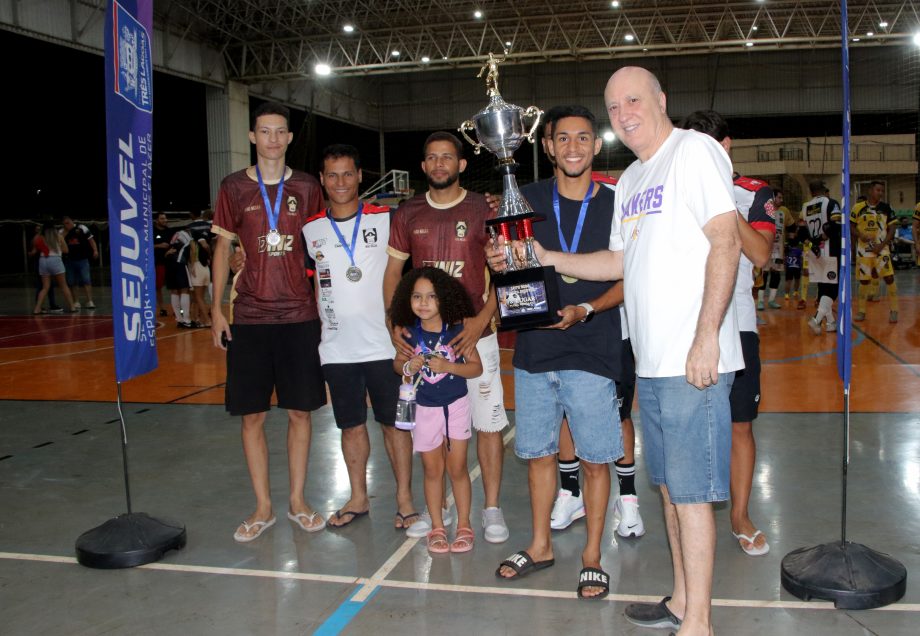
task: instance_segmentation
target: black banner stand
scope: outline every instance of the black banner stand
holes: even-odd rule
[[[122,407],[121,382],[117,382],[117,407],[121,428],[121,439],[127,508],[127,513],[119,515],[94,528],[90,529],[79,536],[75,545],[78,562],[87,567],[103,569],[130,568],[160,560],[168,550],[184,548],[187,539],[186,528],[159,520],[145,513],[132,511],[128,464],[126,427]]]

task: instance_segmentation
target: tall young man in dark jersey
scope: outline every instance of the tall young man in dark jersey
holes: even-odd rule
[[[460,186],[459,176],[466,166],[461,142],[451,133],[435,132],[425,141],[422,168],[428,179],[429,190],[405,203],[395,212],[387,251],[389,257],[384,279],[384,300],[388,308],[406,262],[411,258],[413,267],[432,266],[442,269],[459,280],[470,296],[478,315],[466,321],[463,331],[451,344],[464,356],[476,348],[483,363],[483,375],[468,382],[473,409],[473,425],[477,432],[477,450],[482,476],[485,499],[482,521],[486,542],[501,543],[508,539],[508,531],[499,503],[504,451],[502,431],[508,422],[504,408],[498,344],[492,321],[496,305],[482,251],[488,239],[485,223],[493,214],[484,196],[470,192]],[[394,345],[411,354],[411,350],[398,331],[394,333]],[[417,533],[424,529],[424,523],[415,523],[410,529]],[[440,511],[428,511],[437,520]]]
[[[585,478],[584,493],[587,534],[577,588],[579,598],[604,598],[609,592],[610,577],[601,567],[601,542],[611,486],[609,464],[624,456],[615,382],[621,379],[622,351],[619,311],[612,311],[624,298],[611,282],[594,282],[556,275],[562,306],[556,328],[519,331],[513,360],[515,383],[516,424],[515,453],[528,462],[532,518],[532,537],[530,545],[501,562],[496,575],[506,580],[519,578],[555,563],[551,534],[551,516],[555,491],[560,424],[565,413]],[[534,224],[534,236],[541,245],[574,253],[587,253],[607,248],[614,210],[614,192],[592,181],[591,165],[601,146],[593,113],[583,106],[571,105],[554,111],[548,150],[555,159],[555,178],[523,186],[522,193],[536,212],[544,215],[546,219]]]
[[[240,524],[233,537],[240,543],[254,540],[275,523],[269,484],[268,453],[264,425],[273,391],[277,392],[278,406],[288,410],[288,434],[287,439],[290,488],[288,517],[308,533],[324,528],[325,520],[305,503],[304,494],[311,433],[311,412],[326,402],[318,352],[320,325],[315,298],[304,266],[305,256],[301,230],[310,214],[323,207],[320,185],[315,178],[285,166],[285,152],[293,137],[289,129],[289,111],[283,106],[267,102],[254,111],[249,139],[256,149],[257,164],[226,177],[220,187],[212,231],[218,236],[213,262],[212,334],[215,346],[227,350],[226,408],[233,415],[241,415],[243,448],[256,497],[256,510]],[[246,255],[246,264],[235,279],[231,327],[221,307],[229,270],[228,259],[232,240],[238,240]]]
[[[738,225],[742,241],[742,251],[735,283],[734,298],[740,332],[744,369],[737,372],[729,396],[732,419],[731,463],[730,470],[731,518],[732,531],[742,550],[750,556],[761,556],[770,552],[766,536],[754,526],[748,511],[756,458],[756,447],[752,424],[757,415],[761,395],[759,341],[752,289],[752,270],[754,266],[761,267],[776,255],[774,240],[782,240],[781,230],[785,230],[785,220],[777,218],[774,211],[773,190],[766,182],[733,174],[735,200],[739,216]],[[728,125],[718,112],[707,110],[690,113],[681,124],[681,128],[695,130],[708,135],[720,143],[728,154],[732,149]]]

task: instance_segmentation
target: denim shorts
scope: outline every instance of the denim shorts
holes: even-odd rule
[[[700,390],[688,383],[685,376],[658,378],[637,378],[644,459],[651,481],[657,485],[666,484],[672,504],[685,504],[724,501],[729,498],[731,442],[732,427],[729,399],[734,373],[721,373],[717,384]]]
[[[38,264],[40,276],[54,276],[65,273],[65,267],[60,255],[49,255],[47,256],[40,256]]]
[[[90,268],[88,259],[79,259],[77,260],[70,260],[64,261],[66,272],[67,283],[69,287],[91,285]]]
[[[624,454],[614,380],[583,371],[565,370],[540,373],[532,373],[514,368],[516,416],[515,451],[517,456],[523,459],[534,459],[557,454],[559,447],[558,440],[563,416],[567,417],[574,442],[577,457],[589,463],[606,464],[621,458]]]

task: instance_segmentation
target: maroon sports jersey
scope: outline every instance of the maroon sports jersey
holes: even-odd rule
[[[308,217],[324,206],[319,181],[306,173],[295,171],[285,181],[277,228],[281,236],[281,243],[273,248],[264,239],[270,228],[259,184],[243,170],[227,176],[220,186],[212,229],[215,234],[240,242],[246,256],[245,266],[234,281],[233,321],[240,324],[289,323],[318,319],[318,314],[314,294],[305,269],[305,253],[301,231]],[[266,185],[269,201],[274,204],[279,184]]]
[[[465,196],[460,202],[448,208],[432,207],[425,194],[418,195],[403,204],[394,212],[387,253],[401,260],[412,259],[413,267],[431,266],[439,268],[458,279],[470,296],[477,313],[484,307],[489,281],[489,276],[485,260],[484,247],[489,239],[485,224],[486,220],[494,216],[483,195],[465,191]]]

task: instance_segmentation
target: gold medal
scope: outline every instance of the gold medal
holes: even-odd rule
[[[561,275],[562,280],[566,283],[571,284],[578,282],[579,279],[576,278],[571,276],[565,275]]]

